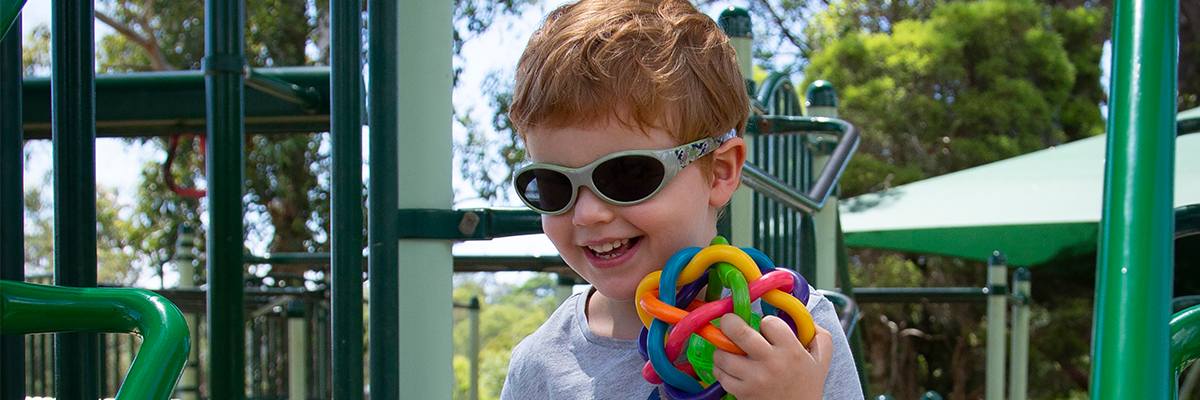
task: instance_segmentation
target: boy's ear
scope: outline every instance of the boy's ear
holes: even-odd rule
[[[725,141],[713,154],[713,161],[712,179],[709,202],[712,207],[721,207],[727,204],[735,190],[739,187],[743,165],[747,155],[747,144],[742,138],[736,137]]]

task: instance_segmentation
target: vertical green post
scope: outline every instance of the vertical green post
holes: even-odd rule
[[[1028,268],[1020,268],[1014,273],[1012,287],[1014,303],[1012,309],[1011,351],[1009,366],[1011,370],[1009,377],[1009,400],[1026,400],[1028,393],[1028,372],[1029,334],[1031,294],[1031,276]]]
[[[812,217],[814,221],[816,248],[815,262],[816,274],[814,278],[814,286],[819,289],[831,290],[836,287],[838,250],[836,244],[837,226],[838,222],[837,211],[838,197],[836,193],[830,195],[823,208]],[[805,107],[806,116],[819,117],[838,118],[836,91],[830,82],[822,80],[813,81],[806,90]],[[836,143],[826,139],[823,134],[818,136],[810,135],[805,137],[815,150],[809,176],[814,180],[823,170],[815,167],[827,165]]]
[[[1178,1],[1117,0],[1114,5],[1113,48],[1108,119],[1107,158],[1105,165],[1105,198],[1100,228],[1092,350],[1091,399],[1169,398],[1174,377],[1169,362],[1169,329],[1171,290],[1173,271],[1173,189],[1178,31]]]
[[[753,97],[752,30],[752,19],[747,10],[737,7],[730,7],[722,11],[717,21],[728,37],[737,55],[739,68],[748,89],[748,95]],[[753,190],[744,186],[737,189],[731,199],[726,213],[722,217],[719,223],[719,234],[728,238],[730,243],[739,246],[753,246]],[[753,140],[746,138],[748,156],[753,154]]]
[[[389,0],[368,0],[368,62],[370,66],[368,78],[369,155],[370,182],[368,192],[369,280],[370,284],[369,363],[371,399],[399,400],[399,314],[398,233],[396,226],[398,215],[398,186],[397,135],[399,123],[396,117],[398,85],[398,64],[397,43],[398,37],[397,2]]]
[[[207,253],[208,285],[208,311],[209,397],[214,399],[240,400],[245,398],[245,349],[243,267],[244,226],[243,191],[245,157],[244,140],[244,71],[246,64],[244,49],[244,2],[211,0],[205,3],[205,56],[202,63],[205,72],[207,113],[207,163],[209,223]]]
[[[1006,335],[1007,319],[1006,310],[1008,289],[1007,284],[1007,268],[1006,257],[1001,253],[997,251],[990,256],[988,262],[988,300],[987,319],[985,399],[990,400],[1004,400]]]
[[[452,3],[440,1],[406,2],[397,15],[397,48],[386,50],[402,54],[395,70],[402,91],[381,94],[398,96],[396,108],[387,111],[397,116],[402,128],[395,133],[398,137],[397,152],[380,156],[398,158],[399,208],[447,210],[452,206],[452,134],[451,130],[452,100],[452,48],[447,45],[453,41]],[[399,300],[400,398],[405,399],[449,399],[453,395],[452,296],[453,261],[451,240],[406,239],[399,241]]]
[[[52,50],[52,139],[54,151],[54,249],[55,259],[54,280],[56,285],[78,287],[95,287],[97,283],[97,259],[94,100],[94,4],[86,1],[54,0],[52,4],[51,46]],[[99,335],[92,333],[64,333],[55,335],[55,393],[59,400],[93,400],[100,397]]]
[[[23,180],[22,78],[21,26],[18,16],[12,28],[17,34],[4,36],[0,43],[0,280],[24,281]],[[22,335],[0,335],[0,400],[23,400],[25,396],[25,386],[24,339]]]
[[[340,400],[362,400],[364,395],[363,356],[363,342],[362,219],[363,215],[362,180],[362,137],[361,110],[362,86],[361,39],[362,17],[361,1],[333,1],[330,6],[333,32],[331,47],[331,95],[332,183],[331,203],[332,213],[331,255],[332,295],[331,303],[332,325],[332,390]]]

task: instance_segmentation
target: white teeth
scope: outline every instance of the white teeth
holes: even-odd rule
[[[597,253],[607,253],[628,243],[630,239],[621,239],[613,242],[599,245],[591,245],[587,247]]]

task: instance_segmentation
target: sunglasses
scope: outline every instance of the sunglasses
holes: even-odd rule
[[[728,140],[736,136],[736,131],[731,131],[725,135],[703,139],[670,149],[623,151],[606,156],[581,168],[569,168],[547,164],[532,164],[520,168],[514,173],[513,183],[521,200],[532,209],[542,214],[555,215],[566,212],[575,204],[580,187],[586,187],[599,197],[610,203],[620,205],[631,205],[646,201],[665,187],[677,173],[694,161],[712,152]]]

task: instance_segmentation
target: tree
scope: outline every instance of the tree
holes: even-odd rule
[[[119,203],[115,189],[97,185],[97,247],[98,265],[97,278],[100,285],[128,286],[137,281],[145,270],[133,267],[140,262],[129,243],[131,225],[119,216],[125,207]],[[53,197],[34,184],[25,188],[24,195],[25,213],[25,271],[28,276],[48,276],[54,272],[54,236]],[[50,179],[48,174],[42,179],[49,187]]]
[[[1101,31],[1102,12],[1097,9],[1052,7],[1031,1],[982,1],[942,3],[901,13],[913,19],[887,18],[879,2],[853,1],[831,6],[808,31],[815,52],[808,65],[804,87],[814,79],[830,80],[838,91],[841,116],[860,127],[863,141],[842,178],[843,194],[849,197],[1002,159],[1103,132],[1099,108],[1104,99],[1099,84],[1100,42],[1093,40]],[[982,376],[976,370],[983,358],[981,338],[982,308],[958,305],[918,304],[863,307],[869,318],[864,322],[872,392],[914,397],[924,390],[936,390],[956,399],[974,398],[982,387]],[[1056,287],[1057,294],[1039,295],[1035,313],[1043,319],[1033,328],[1057,338],[1034,344],[1032,395],[1059,397],[1087,388],[1078,386],[1078,371],[1086,371],[1087,340],[1065,340],[1088,336],[1091,283],[1073,274],[1038,273],[1038,287]],[[981,263],[941,257],[858,249],[852,253],[855,286],[984,286]],[[1056,269],[1074,271],[1087,260],[1055,260]],[[1044,322],[1053,313],[1054,323]]]
[[[468,304],[471,298],[479,298],[481,303],[480,318],[480,399],[497,399],[505,377],[512,350],[519,341],[539,327],[554,310],[557,305],[554,293],[555,281],[549,274],[540,273],[519,285],[497,283],[490,274],[457,274],[455,278],[454,303],[459,304]],[[469,334],[468,311],[457,307],[454,316],[454,341],[455,399],[468,399],[469,379]]]
[[[841,115],[857,124],[863,133],[863,143],[841,182],[847,197],[1014,156],[1102,132],[1097,105],[1101,101],[1097,80],[1075,87],[1079,68],[1064,47],[1064,37],[1052,28],[1041,6],[1030,1],[1012,2],[983,1],[950,3],[936,7],[927,21],[909,20],[892,24],[892,34],[852,32],[827,44],[823,51],[813,58],[806,74],[806,84],[818,78],[830,81],[839,90]],[[1099,19],[1084,9],[1054,12],[1078,31]],[[1098,61],[1099,52],[1094,50],[1077,57],[1089,72]],[[1077,110],[1081,103],[1089,103],[1095,114]],[[1063,110],[1078,112],[1082,117],[1070,114],[1064,119]],[[1089,90],[1091,96],[1080,98],[1078,91]]]

